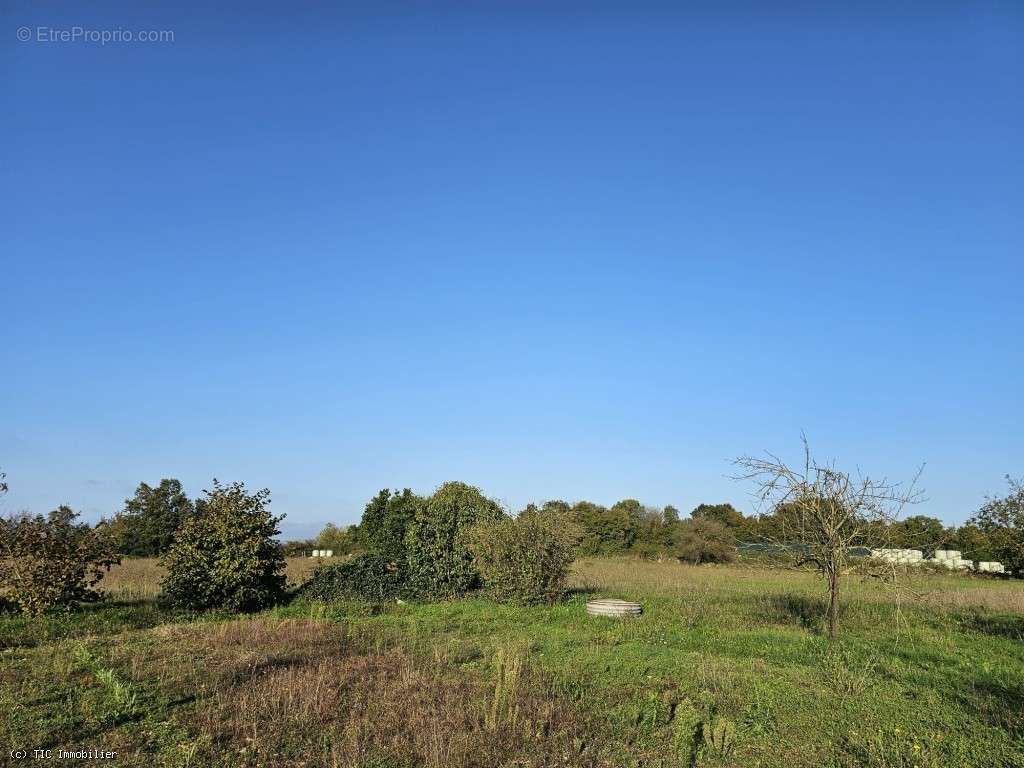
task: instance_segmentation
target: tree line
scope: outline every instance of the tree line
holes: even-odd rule
[[[572,523],[575,530],[574,552],[578,557],[630,554],[646,557],[679,556],[694,562],[728,560],[727,550],[740,542],[802,544],[799,509],[792,503],[779,504],[770,513],[746,516],[729,503],[700,503],[684,518],[675,506],[655,507],[644,505],[634,499],[625,499],[608,507],[589,501],[568,502],[559,500],[527,505],[522,512],[557,516]],[[980,561],[999,560],[1016,572],[1024,568],[1024,491],[1020,482],[1007,478],[1010,490],[1006,496],[990,498],[962,526],[948,526],[936,517],[915,514],[896,521],[868,521],[859,534],[851,539],[850,546],[911,548],[922,550],[926,557],[941,549],[961,550],[966,558]],[[361,523],[347,526],[328,523],[315,539],[286,541],[284,545],[290,555],[299,556],[315,549],[331,549],[336,556],[365,552],[367,537],[377,536],[383,509],[390,503],[412,511],[422,499],[407,488],[400,492],[384,490],[368,503]],[[694,545],[694,539],[710,541],[705,549]]]
[[[67,505],[44,515],[21,513],[0,520],[0,605],[14,594],[21,609],[34,614],[51,606],[97,599],[101,575],[123,556],[159,556],[171,572],[163,588],[168,600],[195,607],[220,606],[243,610],[270,603],[284,591],[283,557],[316,548],[333,549],[336,554],[362,555],[355,570],[342,572],[347,588],[365,578],[373,590],[386,583],[424,595],[457,595],[484,582],[495,594],[552,595],[572,557],[627,554],[649,557],[669,556],[696,563],[734,560],[737,541],[809,543],[805,521],[832,512],[847,527],[839,532],[843,547],[880,544],[923,549],[959,549],[972,559],[1001,561],[1019,577],[1024,576],[1024,485],[1009,478],[1009,493],[987,500],[964,526],[948,527],[935,518],[919,515],[901,519],[857,517],[854,504],[838,497],[831,501],[816,486],[776,502],[768,514],[747,516],[728,503],[697,505],[685,519],[674,506],[650,507],[630,498],[606,507],[589,501],[531,504],[514,516],[470,485],[449,482],[427,497],[408,490],[382,490],[369,501],[357,526],[327,525],[315,541],[279,542],[279,521],[268,512],[269,491],[247,492],[242,484],[214,485],[200,498],[190,500],[177,479],[163,479],[155,487],[142,482],[117,514],[90,527]],[[0,472],[0,495],[7,489]],[[835,549],[830,538],[822,551]]]
[[[735,543],[768,541],[799,544],[799,528],[795,523],[796,511],[784,504],[763,515],[745,515],[729,503],[700,503],[684,518],[675,506],[652,507],[633,499],[625,499],[608,506],[589,501],[552,500],[526,506],[522,512],[555,515],[572,522],[576,530],[575,553],[580,557],[625,554],[654,557],[676,553],[695,531]],[[961,550],[966,558],[980,561],[998,560],[1017,571],[1024,565],[1024,486],[1008,476],[1009,492],[1003,497],[991,498],[962,526],[948,526],[935,517],[915,515],[896,521],[872,526],[853,544],[921,549],[926,556],[939,549]],[[203,511],[206,498],[189,499],[178,479],[166,478],[154,486],[142,481],[117,513],[97,524],[109,532],[116,553],[130,557],[158,557],[168,549],[182,521]],[[409,490],[382,490],[367,503],[361,523],[346,526],[328,523],[315,539],[282,541],[286,556],[300,556],[314,549],[331,549],[338,556],[365,551],[372,537],[396,537],[394,509],[409,517],[425,498]],[[48,514],[77,517],[66,504]]]
[[[691,551],[694,537],[725,543],[693,552],[692,560],[723,560],[728,547],[745,542],[801,543],[796,509],[783,503],[765,515],[745,515],[729,503],[700,503],[685,517],[672,505],[661,507],[645,505],[635,499],[625,499],[608,506],[589,501],[551,500],[526,506],[523,512],[558,516],[575,526],[574,553],[580,557],[623,554],[656,557]],[[1020,482],[1008,477],[1009,491],[1005,496],[988,499],[963,526],[949,526],[933,516],[915,515],[893,522],[879,522],[867,527],[853,545],[921,549],[927,557],[941,549],[961,550],[966,558],[981,561],[998,560],[1018,572],[1024,565],[1024,491]],[[156,557],[166,552],[184,519],[202,513],[206,498],[189,499],[178,479],[164,478],[156,486],[142,482],[117,514],[99,524],[108,528],[117,553],[129,557]],[[367,503],[360,523],[346,526],[328,523],[315,539],[282,541],[286,556],[308,555],[312,549],[331,549],[337,556],[367,551],[369,541],[376,538],[395,539],[398,529],[389,530],[402,515],[410,517],[426,499],[407,488],[400,491],[382,490]]]

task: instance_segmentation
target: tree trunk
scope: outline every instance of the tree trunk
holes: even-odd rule
[[[828,575],[829,587],[828,630],[828,636],[830,641],[834,641],[838,636],[839,622],[839,575],[837,571],[830,570]]]

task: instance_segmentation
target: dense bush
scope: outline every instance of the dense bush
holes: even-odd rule
[[[476,524],[466,531],[463,539],[472,554],[485,586],[498,601],[528,604],[556,601],[564,594],[566,580],[573,557],[573,532],[563,519],[529,511],[514,519],[508,518]]]
[[[407,571],[402,564],[397,564],[384,557],[374,554],[362,554],[344,563],[322,565],[316,569],[300,591],[301,596],[306,599],[327,601],[345,598],[357,598],[375,601],[381,601],[414,596]]]
[[[445,597],[460,595],[479,585],[479,574],[473,563],[473,559],[460,535],[476,523],[502,519],[504,513],[497,503],[483,496],[479,489],[459,482],[444,483],[424,504],[418,506],[409,526],[406,541],[406,559],[414,585],[421,593],[428,596]]]
[[[279,533],[277,525],[282,518],[272,516],[267,507],[270,494],[266,489],[250,494],[240,482],[223,487],[215,480],[213,489],[198,507],[197,513],[187,519],[177,533],[173,544],[161,561],[167,572],[162,584],[164,600],[171,604],[198,609],[221,608],[239,611],[257,610],[275,603],[283,596],[285,584],[284,568],[285,564],[282,548],[273,538]]]
[[[369,550],[394,563],[404,563],[407,559],[407,534],[418,509],[422,508],[426,500],[406,488],[401,493],[385,489],[379,492],[366,506],[359,527],[362,538]]]
[[[0,602],[36,616],[53,607],[65,607],[98,599],[102,595],[95,587],[112,565],[118,562],[114,538],[105,526],[95,528],[74,522],[78,515],[68,507],[62,506],[45,517],[21,515],[0,520]]]
[[[675,542],[675,555],[681,560],[695,564],[710,563],[725,563],[734,561],[736,557],[735,539],[730,529],[718,521],[703,518],[683,521],[678,525]]]

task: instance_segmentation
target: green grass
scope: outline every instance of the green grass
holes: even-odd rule
[[[822,635],[822,586],[812,574],[754,568],[695,567],[624,560],[584,561],[576,565],[574,595],[556,607],[515,608],[478,598],[431,604],[294,604],[265,613],[256,625],[164,612],[150,602],[103,604],[35,621],[10,616],[0,619],[0,714],[0,746],[50,747],[89,744],[123,750],[125,765],[314,765],[489,764],[528,765],[844,767],[988,768],[1024,764],[1024,583],[941,575],[917,576],[912,600],[850,577],[845,583],[841,643],[831,647]],[[401,653],[402,675],[452,710],[404,737],[411,744],[432,728],[467,748],[441,757],[431,751],[429,737],[416,749],[388,741],[373,697],[389,693],[341,683],[350,667],[391,658]],[[273,721],[253,693],[271,674],[277,690],[294,687],[283,710],[310,708],[312,725],[243,737],[247,727],[272,729]],[[645,604],[642,618],[624,621],[587,617],[583,604],[592,595],[626,597]],[[313,680],[340,689],[338,709],[323,712],[303,693]],[[447,689],[465,688],[456,704]],[[459,708],[473,711],[457,723]]]

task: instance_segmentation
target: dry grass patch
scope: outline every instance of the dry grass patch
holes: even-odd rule
[[[145,600],[154,599],[159,593],[163,571],[157,558],[126,558],[120,564],[113,567],[104,577],[99,586],[111,599],[124,601]],[[286,558],[286,575],[289,586],[295,586],[304,582],[320,562],[331,562],[305,557]]]
[[[524,665],[521,657],[504,652],[492,672],[469,671],[447,663],[440,655],[428,662],[397,648],[374,648],[341,626],[304,620],[261,617],[210,625],[166,626],[147,633],[144,646],[133,643],[112,649],[113,660],[140,683],[156,680],[163,696],[195,704],[178,711],[175,719],[195,736],[195,764],[261,766],[481,766],[598,766],[588,734],[590,730],[581,714],[553,697],[545,680]]]

